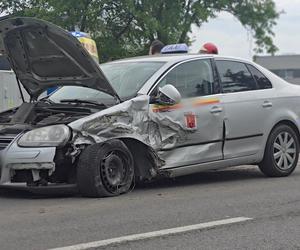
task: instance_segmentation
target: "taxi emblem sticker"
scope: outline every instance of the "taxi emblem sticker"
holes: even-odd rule
[[[184,114],[185,118],[186,128],[189,129],[197,129],[197,121],[195,113],[191,112],[188,112]]]

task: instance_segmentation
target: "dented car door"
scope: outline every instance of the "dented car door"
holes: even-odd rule
[[[170,69],[159,82],[156,89],[164,86],[168,84],[175,86],[182,96],[182,100],[180,104],[166,106],[166,105],[150,104],[150,115],[159,122],[161,129],[173,130],[173,134],[162,131],[160,133],[162,137],[166,134],[170,136],[161,139],[162,144],[158,151],[162,159],[166,161],[165,168],[169,168],[219,160],[223,158],[222,148],[223,144],[223,125],[224,113],[223,106],[221,102],[221,94],[219,94],[219,84],[215,77],[211,63],[211,59],[194,59],[179,64]]]

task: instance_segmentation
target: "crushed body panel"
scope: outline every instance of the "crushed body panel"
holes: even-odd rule
[[[71,123],[68,125],[74,130],[73,144],[78,147],[79,145],[98,143],[114,138],[132,138],[137,140],[150,147],[158,159],[165,163],[161,165],[161,168],[166,168],[173,167],[182,162],[191,163],[199,162],[202,156],[205,159],[210,158],[214,160],[217,158],[214,152],[219,152],[219,157],[222,157],[221,151],[222,143],[222,120],[218,123],[212,133],[219,128],[221,133],[215,135],[209,134],[210,137],[215,136],[216,141],[205,145],[193,145],[186,147],[188,143],[198,143],[198,139],[194,139],[199,135],[199,126],[191,126],[187,124],[186,115],[190,109],[188,104],[175,110],[174,107],[167,111],[167,106],[163,107],[151,103],[148,95],[142,95],[132,99]],[[209,122],[205,121],[200,121],[207,129],[210,126]],[[163,112],[157,111],[161,108]]]

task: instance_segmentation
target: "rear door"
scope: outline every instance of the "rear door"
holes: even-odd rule
[[[236,61],[224,60],[216,60],[216,65],[220,76],[223,94],[223,102],[225,109],[225,125],[226,131],[224,149],[224,158],[226,159],[257,154],[261,148],[266,122],[272,110],[272,105],[271,98],[273,93],[271,84],[260,72],[256,72],[256,79],[255,76],[255,70],[259,71],[251,65],[248,65],[242,62]]]
[[[221,98],[219,82],[216,80],[214,71],[211,63],[211,59],[199,59],[185,62],[174,67],[165,74],[156,87],[162,87],[167,84],[171,84],[176,87],[182,96],[182,103],[174,106],[161,106],[152,104],[150,113],[160,124],[162,143],[159,149],[160,155],[166,162],[166,167],[175,167],[223,159],[222,148],[223,125],[224,111],[223,106],[221,102]]]

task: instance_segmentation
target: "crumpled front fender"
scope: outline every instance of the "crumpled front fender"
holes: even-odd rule
[[[133,138],[147,145],[157,151],[165,147],[175,146],[178,140],[184,136],[184,134],[189,133],[180,122],[172,120],[169,116],[156,113],[150,112],[149,96],[145,95],[142,95],[109,108],[78,120],[69,124],[69,126],[73,129],[74,133],[73,141],[74,145],[98,143],[114,138]]]

